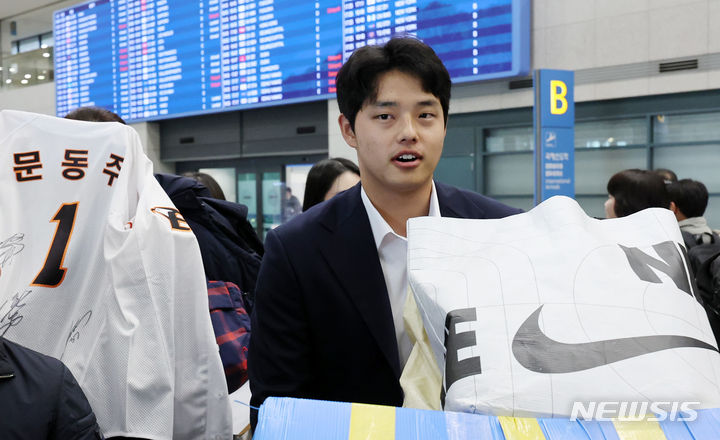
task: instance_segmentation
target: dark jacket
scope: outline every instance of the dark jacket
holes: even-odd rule
[[[245,293],[254,291],[264,246],[247,219],[248,208],[244,205],[212,198],[206,187],[192,179],[175,175],[158,173],[155,177],[169,196],[197,238],[207,279],[234,283]]]
[[[194,179],[168,174],[155,174],[156,178],[190,227],[197,239],[199,245],[208,287],[210,313],[214,332],[219,347],[229,393],[235,392],[247,379],[247,354],[251,328],[248,314],[252,306],[252,298],[263,252],[263,245],[247,219],[248,208],[244,205],[212,198],[208,189]]]
[[[368,217],[361,201],[360,184],[311,209],[289,222],[269,232],[265,244],[266,251],[258,280],[248,363],[253,406],[259,406],[267,396],[286,396],[400,406],[403,402],[403,394],[399,381],[401,370],[391,308],[382,270]],[[435,182],[442,217],[463,218],[499,218],[521,212],[487,197]],[[257,412],[251,412],[254,423]]]
[[[71,373],[61,361],[26,348],[0,337],[0,438],[4,440],[19,439],[25,440],[44,439],[70,440],[81,439],[103,439],[94,414],[83,392]]]

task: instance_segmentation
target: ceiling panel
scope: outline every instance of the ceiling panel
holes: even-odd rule
[[[64,0],[0,0],[0,19],[6,18],[44,7],[56,4],[64,3]],[[82,0],[78,0],[76,3],[82,3]]]

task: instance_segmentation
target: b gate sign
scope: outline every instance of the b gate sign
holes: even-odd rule
[[[574,198],[574,125],[575,121],[574,108],[574,71],[541,69],[534,72],[534,89],[535,93],[534,112],[534,130],[535,142],[534,156],[535,172],[534,201],[536,205],[554,195],[562,195]]]

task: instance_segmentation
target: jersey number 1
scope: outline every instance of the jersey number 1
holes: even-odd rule
[[[31,284],[35,286],[50,287],[58,287],[62,282],[66,273],[67,268],[62,267],[68,244],[72,233],[77,211],[78,202],[73,203],[62,204],[51,221],[58,223],[46,258],[43,266],[36,277]]]

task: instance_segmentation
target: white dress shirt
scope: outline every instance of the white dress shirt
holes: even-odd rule
[[[390,302],[399,353],[400,368],[403,368],[409,357],[412,349],[412,345],[405,329],[403,319],[403,311],[407,295],[408,284],[407,277],[407,239],[395,233],[371,202],[364,189],[361,186],[361,197],[368,216],[385,280]],[[428,216],[440,217],[440,210],[435,186],[433,181]]]

